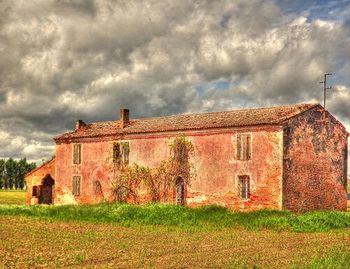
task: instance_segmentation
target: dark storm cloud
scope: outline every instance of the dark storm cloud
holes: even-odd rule
[[[324,72],[332,71],[340,74],[334,82],[336,89],[329,98],[329,109],[345,123],[349,124],[349,109],[346,104],[350,99],[348,80],[350,69],[348,64],[350,59],[350,33],[345,21],[310,18],[285,13],[274,1],[255,0],[251,1],[155,1],[116,1],[38,0],[34,1],[0,1],[0,157],[27,157],[33,159],[51,156],[54,146],[51,137],[73,128],[75,120],[96,121],[117,119],[119,107],[131,108],[131,116],[135,118],[189,112],[221,110],[237,107],[280,104],[322,100],[322,91],[319,83]],[[334,12],[346,19],[347,9],[333,8]],[[228,85],[219,90],[215,86],[220,81]]]
[[[53,9],[58,13],[67,14],[79,14],[93,16],[96,14],[96,8],[95,1],[93,0],[57,0],[53,2]]]

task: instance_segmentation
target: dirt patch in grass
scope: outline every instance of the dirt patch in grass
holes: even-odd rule
[[[92,224],[80,222],[69,223],[54,221],[47,221],[24,217],[8,216],[0,216],[0,266],[14,268],[134,268],[238,268],[245,267],[250,268],[255,265],[261,268],[289,268],[293,265],[298,268],[317,255],[324,256],[330,250],[334,248],[342,248],[350,251],[350,229],[345,229],[324,233],[301,233],[266,231],[249,231],[235,228],[210,229],[182,228],[157,226],[123,227],[106,224]]]
[[[26,198],[27,192],[22,190],[0,190],[0,204],[6,204],[11,205],[9,204],[18,205],[25,205],[26,203]]]

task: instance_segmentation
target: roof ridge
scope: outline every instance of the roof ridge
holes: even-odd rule
[[[149,117],[130,119],[130,121],[147,120],[151,119],[166,118],[181,116],[183,116],[206,115],[222,113],[236,112],[249,111],[253,110],[272,109],[281,108],[292,107],[296,107],[304,105],[310,105],[310,107],[312,107],[318,105],[318,103],[297,103],[299,104],[294,104],[284,105],[260,107],[244,108],[230,110],[218,111],[205,112],[189,113],[185,113],[169,115],[164,116],[150,117]],[[108,123],[116,123],[120,121],[118,120],[110,121],[99,121],[95,122],[87,123],[87,125],[91,124]]]
[[[56,141],[70,138],[87,137],[105,136],[123,134],[172,131],[181,130],[192,130],[229,127],[238,126],[249,126],[265,124],[276,125],[281,124],[285,121],[320,105],[317,103],[301,103],[294,104],[264,107],[248,108],[220,111],[196,113],[190,113],[147,118],[131,119],[129,125],[125,128],[120,128],[119,121],[109,121],[91,122],[77,131],[68,132],[54,138]]]

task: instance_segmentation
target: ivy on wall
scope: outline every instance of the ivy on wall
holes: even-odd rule
[[[126,165],[118,162],[112,162],[110,184],[113,195],[114,201],[121,202],[126,202],[130,200],[136,203],[140,203],[140,196],[139,194],[142,190],[147,192],[153,202],[165,201],[169,201],[170,194],[175,185],[175,178],[180,177],[184,180],[185,184],[190,185],[192,179],[196,177],[194,166],[190,161],[194,154],[194,148],[192,142],[185,136],[179,136],[172,139],[169,139],[168,144],[170,151],[169,157],[161,162],[157,167],[151,168],[134,163],[130,165]]]

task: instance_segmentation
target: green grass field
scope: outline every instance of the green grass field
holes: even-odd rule
[[[26,201],[26,196],[27,192],[26,191],[18,190],[0,190],[0,205],[3,204],[21,205],[25,205]]]
[[[231,212],[223,207],[215,206],[206,206],[198,208],[191,208],[172,205],[160,204],[137,205],[123,204],[99,204],[97,205],[89,205],[43,206],[39,205],[35,206],[28,206],[0,205],[0,216],[16,216],[31,217],[48,220],[61,221],[80,221],[99,224],[103,224],[107,223],[126,227],[151,226],[170,226],[186,228],[206,229],[229,228],[237,228],[255,231],[264,230],[302,232],[323,232],[338,229],[350,228],[350,212],[324,211],[301,214],[296,214],[286,211],[263,210],[248,213],[240,212]]]
[[[298,215],[285,211],[261,211],[249,213],[234,213],[220,207],[212,206],[194,209],[169,205],[154,204],[139,206],[120,204],[103,204],[91,206],[34,206],[18,205],[25,200],[25,195],[14,192],[0,192],[0,268],[350,268],[350,213],[338,212],[316,212]],[[17,205],[11,205],[13,200]]]

